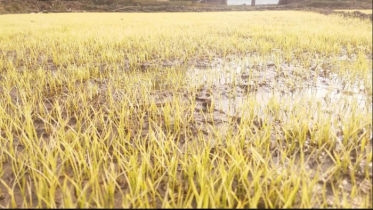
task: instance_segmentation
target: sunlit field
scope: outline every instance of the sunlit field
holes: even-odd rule
[[[359,208],[372,208],[372,23],[367,20],[306,12],[284,11],[258,12],[165,13],[122,14],[118,13],[48,14],[0,15],[0,208],[104,208],[324,208],[328,207]]]

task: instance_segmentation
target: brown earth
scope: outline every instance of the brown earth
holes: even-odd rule
[[[222,5],[197,3],[189,0],[183,1],[167,1],[145,0],[118,0],[114,1],[110,0],[102,0],[100,1],[94,0],[25,0],[0,0],[0,14],[29,13],[37,13],[41,12],[45,13],[50,12],[54,13],[63,12],[196,12],[219,11],[241,11],[264,10],[287,10],[291,9],[302,10],[319,10],[324,14],[328,14],[333,13],[332,9],[372,9],[372,2],[368,2],[368,0],[350,1],[324,1],[320,2],[316,0],[306,0],[299,2],[295,2],[288,5],[279,5],[257,6],[253,7],[245,5],[231,6]],[[357,13],[351,16],[357,16],[361,18],[368,18],[369,14],[364,16]]]

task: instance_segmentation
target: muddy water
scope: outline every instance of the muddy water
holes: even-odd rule
[[[234,61],[224,65],[220,64],[210,67],[193,67],[189,68],[186,74],[189,82],[199,87],[201,92],[199,97],[207,101],[213,101],[216,109],[232,116],[235,116],[240,113],[240,107],[248,98],[255,99],[264,106],[268,104],[271,99],[275,98],[285,100],[293,100],[297,98],[306,98],[311,100],[320,102],[323,108],[327,108],[331,103],[344,102],[345,105],[354,101],[358,103],[360,109],[367,109],[367,105],[372,106],[370,98],[364,91],[364,86],[355,85],[353,86],[343,85],[344,80],[336,74],[331,74],[327,77],[319,75],[313,70],[309,70],[309,75],[305,80],[303,75],[297,75],[294,66],[284,64],[277,66],[271,62],[264,64],[254,65],[248,66],[250,58],[246,58],[240,61]],[[208,89],[212,94],[206,94]]]

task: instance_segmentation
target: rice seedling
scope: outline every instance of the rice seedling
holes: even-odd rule
[[[372,208],[372,24],[367,20],[349,19],[336,15],[326,16],[309,12],[281,11],[261,12],[107,14],[103,13],[65,14],[3,15],[0,19],[0,208],[230,208],[321,208],[325,207],[358,208]]]

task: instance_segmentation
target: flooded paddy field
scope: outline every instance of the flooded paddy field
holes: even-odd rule
[[[372,26],[370,21],[338,16],[295,11],[134,14],[61,14],[3,15],[0,19],[0,208],[16,207],[81,208],[95,207],[138,208],[322,208],[330,207],[359,208],[372,208]]]

